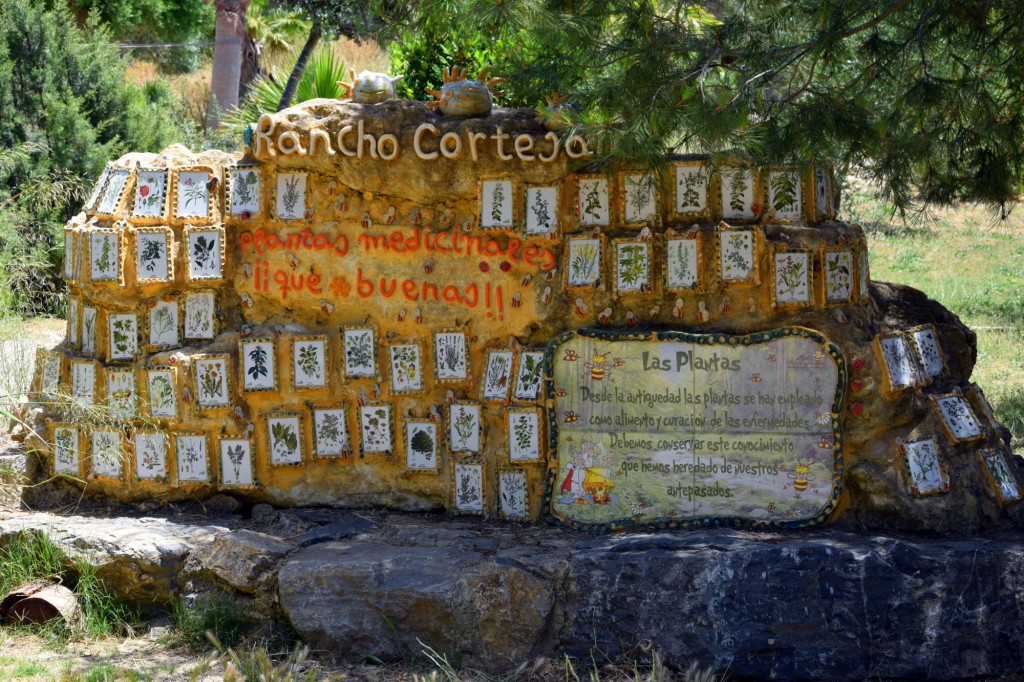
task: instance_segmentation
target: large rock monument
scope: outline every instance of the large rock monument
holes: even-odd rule
[[[41,353],[33,394],[46,419],[37,443],[55,474],[119,500],[196,498],[223,491],[281,506],[376,506],[560,523],[577,529],[670,528],[725,525],[756,529],[819,525],[963,533],[1009,524],[1022,496],[1018,468],[980,387],[971,383],[975,337],[955,316],[913,289],[871,281],[864,233],[834,219],[838,193],[829,168],[763,168],[693,156],[669,157],[659,169],[596,169],[585,139],[545,128],[532,110],[496,110],[483,118],[446,115],[480,101],[483,75],[472,98],[449,87],[432,104],[391,99],[375,104],[314,100],[263,118],[248,130],[245,153],[191,152],[177,145],[157,154],[129,154],[109,164],[81,212],[66,226],[64,275],[69,287],[67,340]]]

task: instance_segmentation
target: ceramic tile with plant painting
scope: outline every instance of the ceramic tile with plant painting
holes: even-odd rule
[[[259,171],[255,166],[231,166],[226,169],[225,174],[229,216],[247,219],[260,213],[261,183]]]
[[[73,346],[77,346],[79,337],[79,313],[80,303],[79,299],[73,298],[68,298],[67,303],[67,335],[69,343]]]
[[[666,261],[666,285],[668,289],[675,291],[689,291],[698,289],[700,284],[699,271],[700,247],[699,237],[692,238],[668,238],[665,243]]]
[[[112,216],[121,208],[124,191],[132,173],[127,169],[114,168],[111,172],[98,203],[96,211],[98,215]]]
[[[899,332],[881,334],[874,338],[886,371],[886,378],[891,391],[897,391],[917,386],[918,382],[917,370],[915,363],[905,339]]]
[[[775,253],[773,262],[775,278],[774,300],[777,305],[792,304],[809,304],[811,300],[810,269],[810,254],[806,251],[785,251]]]
[[[482,452],[482,409],[480,404],[456,401],[448,409],[448,441],[451,452],[476,454]]]
[[[92,428],[89,435],[90,449],[89,453],[90,471],[94,476],[123,480],[124,476],[124,455],[121,431],[112,429],[98,428]]]
[[[95,380],[97,363],[93,361],[87,361],[71,360],[71,396],[74,401],[84,405],[93,405],[95,398]]]
[[[515,521],[527,521],[529,517],[529,502],[527,482],[527,472],[522,468],[499,468],[498,475],[498,491],[500,516],[506,520]]]
[[[64,238],[64,254],[62,272],[63,278],[69,282],[73,282],[77,277],[77,246],[80,236],[77,230],[65,227]]]
[[[136,279],[141,282],[163,282],[173,279],[173,268],[171,258],[171,244],[172,236],[169,229],[156,227],[158,228],[140,228],[136,230]]]
[[[108,327],[109,331],[108,348],[108,360],[113,361],[128,361],[133,360],[138,351],[138,325],[137,316],[133,313],[129,314],[108,314]]]
[[[378,403],[371,403],[359,407],[359,415],[361,438],[361,453],[366,454],[383,454],[392,455],[394,450],[393,437],[392,409],[390,404]]]
[[[423,369],[423,363],[419,344],[396,344],[388,346],[388,353],[390,370],[391,388],[396,393],[401,393],[419,391],[424,388]]]
[[[915,441],[903,441],[897,438],[897,445],[903,457],[908,477],[911,496],[919,497],[946,492],[949,488],[949,481],[940,457],[938,443],[932,438],[927,438]]]
[[[980,450],[978,456],[985,467],[990,477],[1002,504],[1008,504],[1020,500],[1022,496],[1017,480],[1012,473],[1001,449],[992,448]]]
[[[756,272],[755,249],[755,238],[753,230],[730,230],[719,230],[719,244],[721,277],[724,282],[748,282],[754,280]]]
[[[230,406],[229,364],[230,360],[228,355],[215,355],[213,356],[194,356],[193,361],[193,370],[196,405],[201,408],[221,408]]]
[[[566,286],[571,287],[592,287],[599,284],[601,280],[601,261],[602,241],[598,238],[569,238],[566,253]]]
[[[112,170],[112,165],[108,164],[104,169],[92,190],[84,205],[85,210],[91,214],[95,212],[95,208],[109,177]]]
[[[177,170],[177,179],[175,211],[175,218],[207,219],[211,217],[210,212],[211,197],[210,190],[212,174],[207,170],[183,170]]]
[[[548,236],[554,234],[559,226],[558,220],[559,212],[559,191],[557,187],[528,187],[525,192],[524,229],[524,234],[528,236]]]
[[[113,229],[103,228],[88,230],[89,240],[90,262],[90,276],[92,282],[118,282],[121,276],[120,259],[120,232]]]
[[[223,228],[211,227],[198,227],[188,226],[186,230],[185,246],[188,254],[188,270],[190,279],[195,280],[220,279],[223,275],[223,246],[224,232]]]
[[[140,167],[137,171],[137,181],[132,216],[133,220],[163,220],[166,216],[166,203],[168,170],[164,168],[152,168]]]
[[[106,372],[107,384],[107,402],[108,414],[112,417],[122,419],[130,419],[136,416],[138,399],[135,373],[133,369],[114,369],[108,368]]]
[[[312,408],[313,452],[316,458],[349,458],[352,453],[348,424],[347,410],[343,407],[319,407]]]
[[[580,226],[586,227],[595,226],[608,226],[610,222],[609,180],[602,176],[577,176],[576,180],[577,198],[577,214]]]
[[[79,428],[75,425],[69,424],[52,424],[53,471],[55,475],[65,475],[75,477],[80,476],[80,465],[81,445]]]
[[[179,328],[179,302],[173,298],[167,299],[153,299],[148,310],[149,338],[149,345],[158,348],[172,348],[180,345]]]
[[[648,291],[650,287],[650,253],[648,243],[631,240],[615,240],[616,291],[620,293],[632,293]]]
[[[453,473],[454,477],[453,493],[455,510],[459,513],[468,514],[482,514],[484,507],[483,464],[475,462],[456,462]]]
[[[657,181],[654,176],[641,174],[622,174],[623,214],[624,222],[627,226],[644,224],[658,214],[658,204]]]
[[[215,321],[216,295],[211,292],[189,292],[185,298],[185,317],[183,325],[185,339],[212,339],[216,336]]]
[[[824,256],[824,274],[826,302],[830,304],[847,303],[853,298],[853,253],[847,250],[833,251],[826,250]]]
[[[944,372],[944,364],[937,338],[937,333],[934,325],[926,324],[907,330],[906,335],[910,340],[910,345],[914,352],[923,375],[930,380],[938,377]]]
[[[375,329],[368,327],[347,327],[342,327],[343,352],[345,371],[345,376],[351,378],[372,378],[377,376],[377,364],[376,333]]]
[[[701,163],[683,163],[673,164],[674,200],[672,218],[677,219],[691,219],[705,217],[708,212],[708,202],[709,170]]]
[[[439,467],[439,450],[437,425],[428,419],[405,418],[404,427],[406,462],[406,468],[411,471],[425,471],[436,472]]]
[[[157,481],[166,480],[169,444],[167,433],[160,431],[138,430],[134,435],[136,477],[140,480],[152,480]]]
[[[39,368],[38,393],[45,399],[52,399],[56,397],[59,391],[61,372],[64,357],[63,353],[51,353],[39,348],[37,352],[37,364]]]
[[[773,171],[768,173],[769,191],[769,205],[775,212],[776,220],[800,220],[802,216],[801,181],[798,171],[788,170],[786,171]]]
[[[174,370],[168,366],[146,370],[148,405],[148,412],[150,417],[158,419],[173,419],[177,417]]]
[[[294,337],[292,341],[292,383],[294,389],[311,389],[324,387],[327,383],[326,348],[326,337],[318,336]]]
[[[720,212],[723,218],[744,220],[754,218],[756,214],[754,209],[755,199],[753,172],[749,169],[733,169],[720,172],[721,200]]]
[[[510,179],[481,180],[480,187],[481,204],[479,223],[481,228],[485,229],[496,228],[513,228],[514,214],[514,205],[513,184]]]
[[[984,432],[968,403],[962,396],[952,394],[943,396],[930,396],[933,403],[937,408],[949,435],[951,435],[954,442],[961,441],[977,440],[983,437]]]
[[[98,310],[92,307],[82,307],[82,323],[81,350],[84,356],[95,356],[97,350],[96,343],[97,342]]]
[[[469,380],[469,358],[467,336],[465,332],[449,329],[442,329],[433,331],[434,349],[434,360],[435,376],[440,383],[459,383]]]
[[[303,459],[303,451],[302,444],[304,431],[301,414],[297,413],[276,413],[265,415],[267,452],[271,466],[290,466],[302,464]]]
[[[492,350],[486,354],[484,383],[482,391],[482,400],[487,401],[506,401],[512,388],[513,376],[514,353],[512,351]]]
[[[518,369],[513,395],[514,400],[534,401],[539,398],[543,379],[543,369],[544,353],[540,351],[528,351],[520,353]]]
[[[183,485],[210,482],[209,454],[209,435],[199,432],[175,432],[172,436],[173,441],[176,467],[176,480],[178,486]]]
[[[303,220],[306,216],[306,202],[307,174],[303,172],[294,172],[292,173],[280,173],[277,178],[276,197],[276,217],[281,220]]]
[[[276,373],[276,358],[273,338],[248,338],[239,342],[239,356],[241,360],[242,380],[243,391],[262,391],[273,390],[277,388]]]
[[[224,438],[219,441],[219,454],[220,486],[228,488],[255,487],[256,483],[255,479],[252,454],[252,445],[249,439]]]
[[[535,462],[541,460],[541,430],[542,414],[539,408],[513,408],[506,411],[509,448],[508,454],[510,462]]]

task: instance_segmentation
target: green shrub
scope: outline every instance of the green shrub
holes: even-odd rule
[[[23,314],[60,313],[63,307],[63,286],[58,276],[63,246],[62,225],[81,208],[81,198],[99,175],[105,163],[127,151],[160,151],[178,135],[167,115],[174,98],[166,87],[158,85],[139,87],[125,81],[125,65],[107,32],[94,16],[83,30],[62,3],[47,11],[46,4],[27,0],[5,0],[0,6],[0,268],[0,312],[12,311]]]

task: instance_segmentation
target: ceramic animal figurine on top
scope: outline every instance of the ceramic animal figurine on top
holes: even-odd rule
[[[559,95],[553,90],[550,96],[545,96],[546,106],[544,105],[537,107],[538,115],[538,120],[547,129],[553,131],[558,131],[563,130],[569,126],[571,117],[574,112],[572,105],[568,104],[568,97]]]
[[[458,67],[451,67],[451,69],[445,68],[442,75],[443,85],[440,91],[426,89],[427,93],[435,97],[436,101],[426,103],[428,108],[440,108],[444,115],[454,117],[463,117],[486,116],[490,114],[493,103],[493,97],[500,93],[490,91],[491,86],[503,80],[497,77],[488,79],[491,67],[486,67],[480,71],[475,80],[467,80],[465,70]]]
[[[354,103],[376,104],[396,97],[395,84],[403,79],[403,75],[392,77],[382,73],[365,71],[356,76],[354,69],[349,69],[349,76],[352,82],[348,83],[340,81],[336,82],[345,90],[341,98],[350,97]]]

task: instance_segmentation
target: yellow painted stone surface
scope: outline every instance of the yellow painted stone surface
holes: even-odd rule
[[[143,465],[128,428],[117,476],[98,476],[88,419],[52,409],[49,442],[61,428],[66,446],[53,461],[57,472],[90,478],[89,487],[125,499],[190,497],[226,488],[279,504],[379,505],[411,509],[443,507],[459,512],[535,520],[541,516],[545,480],[565,471],[547,442],[555,398],[516,389],[518,374],[530,352],[541,352],[563,331],[594,327],[644,335],[650,330],[744,335],[784,327],[808,327],[835,344],[844,362],[863,357],[862,377],[879,371],[871,349],[875,311],[869,301],[866,245],[861,229],[831,221],[834,201],[831,176],[821,171],[712,172],[695,157],[667,162],[661,175],[587,170],[587,145],[578,138],[564,141],[537,123],[531,110],[498,111],[485,119],[446,120],[417,102],[390,100],[373,106],[317,99],[260,120],[246,154],[197,153],[175,145],[158,155],[130,154],[110,164],[129,173],[118,197],[101,187],[84,212],[68,223],[69,335],[37,392],[85,394],[90,367],[95,377],[93,402],[106,405],[108,374],[120,368],[134,371],[135,428],[169,434],[163,469]],[[855,399],[871,418],[851,414],[846,397],[840,406],[846,467],[865,457],[877,466],[893,461],[892,444],[874,441],[908,421],[897,405],[869,391]],[[540,410],[540,454],[534,461],[511,461],[507,410]],[[180,469],[178,435],[205,436],[210,465],[206,481],[195,467]],[[170,372],[175,416],[153,415],[149,370]],[[314,411],[344,409],[347,440],[317,440]],[[376,364],[366,372],[343,346],[347,329],[355,340],[366,329],[373,330]],[[482,425],[475,448],[454,442],[461,409],[479,415]],[[511,513],[500,504],[499,478],[511,486],[525,479],[526,513]],[[120,321],[131,336],[130,315],[135,315],[136,350],[120,348],[111,323]],[[259,343],[276,371],[264,375],[245,360]],[[392,442],[380,444],[378,408],[385,410]],[[139,258],[161,251],[151,240],[170,248],[165,266]],[[893,495],[903,486],[897,466],[885,474]],[[157,193],[164,170],[166,203],[140,201]],[[216,302],[212,321],[200,315],[210,293]],[[845,488],[832,519],[852,504]],[[553,227],[544,232],[540,198]],[[796,189],[787,203],[784,172]],[[258,172],[258,185],[243,180],[250,169]],[[799,264],[792,282],[781,274]]]

